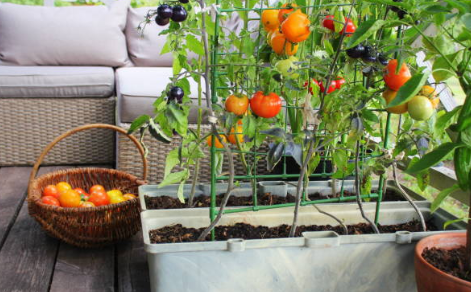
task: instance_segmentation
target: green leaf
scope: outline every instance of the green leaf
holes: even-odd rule
[[[453,119],[459,111],[461,107],[459,106],[458,106],[451,111],[444,114],[437,118],[437,120],[435,124],[435,132],[437,133],[441,133],[452,123],[454,119]]]
[[[433,76],[436,82],[442,82],[455,75],[455,74],[450,66],[443,56],[441,56],[436,59],[433,64],[432,68]],[[449,61],[453,63],[458,53],[453,53],[455,54],[448,55],[446,56]]]
[[[243,131],[244,135],[248,136],[249,138],[253,138],[256,132],[257,128],[257,123],[256,118],[252,115],[245,115],[243,119]]]
[[[440,192],[432,203],[431,206],[431,211],[432,213],[436,211],[440,206],[444,199],[446,198],[454,192],[460,189],[460,187],[456,184],[451,187],[443,190]]]
[[[333,55],[334,54],[334,50],[332,45],[328,39],[324,39],[323,43],[324,45],[325,50],[329,55]]]
[[[319,155],[315,153],[314,154],[311,158],[308,163],[308,175],[312,174],[318,166],[320,162],[320,155]]]
[[[174,148],[176,149],[173,149],[169,152],[168,153],[166,157],[166,161],[165,165],[164,176],[166,176],[171,172],[174,167],[180,163],[179,152],[179,148]]]
[[[161,129],[159,125],[154,123],[154,122],[151,118],[149,121],[150,128],[149,126],[149,131],[153,137],[159,141],[169,144],[172,140],[172,138],[167,136]]]
[[[430,73],[420,73],[411,77],[404,85],[400,87],[398,92],[395,98],[389,103],[388,107],[392,107],[403,104],[408,101],[418,93],[422,88],[425,84]]]
[[[435,165],[445,159],[454,149],[460,145],[450,142],[442,144],[432,151],[423,156],[419,161],[411,166],[405,171],[410,174],[418,173],[427,169]]]
[[[375,32],[379,30],[385,23],[385,21],[380,19],[371,19],[364,22],[356,29],[355,33],[351,36],[347,45],[347,49],[355,46],[367,39]]]
[[[177,191],[177,196],[181,203],[185,203],[184,192],[183,194],[185,181],[184,179],[180,184]]]
[[[462,222],[466,220],[467,221],[471,219],[467,217],[462,217],[462,218],[451,220],[446,221],[443,226],[443,230],[444,230],[450,225],[458,222]]]
[[[377,115],[372,111],[371,110],[363,109],[362,112],[362,117],[366,120],[376,123],[379,123],[379,119]]]
[[[471,127],[471,115],[462,119],[461,123],[458,124],[458,128],[457,129],[458,131],[462,131]]]
[[[166,54],[167,53],[172,52],[172,49],[170,45],[171,41],[169,40],[167,40],[162,48],[161,53],[160,51],[160,55]]]
[[[347,166],[348,160],[348,156],[346,151],[342,149],[337,149],[333,154],[333,160],[335,165],[343,172],[345,171]]]
[[[224,160],[224,156],[223,152],[216,152],[215,159],[216,171],[216,175],[221,175],[223,168]]]
[[[198,40],[194,35],[190,34],[189,33],[186,37],[186,44],[189,49],[195,53],[201,56],[205,55],[204,47],[201,41]]]
[[[424,171],[417,174],[416,177],[419,188],[422,192],[426,189],[430,182],[430,175],[429,171]]]
[[[168,120],[168,124],[177,131],[180,135],[185,136],[186,136],[188,126],[188,122],[187,115],[184,111],[179,108],[179,106],[173,103],[170,103],[167,108],[167,110],[165,116]]]
[[[182,64],[180,62],[179,57],[178,59],[179,54],[175,52],[173,54],[173,75],[177,75],[181,70],[182,68]]]
[[[165,176],[163,180],[158,186],[158,188],[161,188],[168,185],[179,183],[186,179],[186,178],[188,174],[188,170],[186,168],[185,170],[177,172],[171,173],[169,175]]]
[[[148,122],[152,118],[148,115],[142,115],[137,118],[131,123],[130,127],[127,132],[129,134],[131,134]]]

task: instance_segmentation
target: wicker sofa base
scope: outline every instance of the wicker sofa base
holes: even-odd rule
[[[71,129],[81,125],[95,123],[115,124],[115,97],[108,98],[0,98],[0,166],[25,165],[33,165],[43,149],[58,136]],[[44,164],[48,165],[61,164],[108,164],[114,162],[114,132],[103,129],[93,129],[93,130],[81,132],[60,142],[46,157]]]
[[[167,153],[181,145],[181,138],[175,135],[171,144],[167,144],[160,142],[148,135],[145,136],[144,141],[150,152],[147,157],[149,169],[148,182],[151,184],[156,184],[161,182],[164,176],[165,164]],[[142,177],[142,165],[141,158],[135,147],[131,141],[122,135],[118,135],[117,140],[117,169],[134,175],[138,177]],[[210,168],[209,149],[204,142],[203,151],[206,153],[206,157],[200,160],[200,169],[199,182],[210,182]],[[234,161],[237,175],[245,175],[246,171],[236,154],[234,154]],[[260,159],[257,165],[257,174],[266,174],[266,159]],[[227,158],[225,158],[223,173],[227,171]],[[129,128],[129,124],[122,124],[118,125],[126,129]],[[209,126],[203,126],[203,131],[209,132]],[[260,151],[267,151],[267,147],[265,144]],[[251,157],[247,157],[248,164],[252,162]],[[190,125],[191,128],[196,128],[195,125]],[[140,136],[137,132],[135,136]]]

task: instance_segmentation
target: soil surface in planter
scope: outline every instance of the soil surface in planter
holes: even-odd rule
[[[147,209],[169,209],[186,208],[188,207],[186,203],[181,203],[179,199],[168,196],[163,196],[151,197],[146,195],[145,198]],[[285,197],[273,195],[267,193],[261,196],[258,196],[258,205],[272,205],[288,203],[295,203],[295,198],[293,195],[289,194]],[[253,196],[242,196],[244,197],[231,196],[226,206],[253,206]],[[202,195],[194,198],[194,207],[209,207],[210,203],[210,197],[206,195]],[[402,196],[391,190],[388,189],[382,201],[404,201]],[[309,200],[317,200],[321,199],[332,198],[332,196],[325,196],[319,193],[314,193],[309,196]],[[217,196],[216,205],[219,206],[224,195],[222,194]],[[343,196],[354,196],[355,194],[351,192],[345,191]],[[372,203],[376,199],[371,199]],[[341,196],[339,193],[337,197]]]
[[[255,226],[243,223],[236,223],[235,225],[229,226],[219,226],[215,227],[215,232],[216,240],[223,241],[232,238],[257,239],[279,238],[288,237],[291,226],[285,224],[275,227],[259,226]],[[167,226],[149,231],[151,243],[168,243],[191,242],[195,242],[205,228],[188,228],[184,227],[180,224]],[[412,221],[404,224],[378,226],[381,233],[393,233],[397,231],[404,231],[417,232],[422,231],[420,222],[416,221]],[[343,236],[345,230],[340,226],[322,225],[312,225],[308,226],[298,226],[295,237],[300,237],[304,231],[328,231],[332,230]],[[370,234],[375,233],[369,224],[363,223],[347,226],[349,235]],[[438,229],[431,222],[427,222],[427,230],[432,231]],[[209,234],[205,241],[211,240]]]
[[[429,263],[440,270],[451,275],[467,281],[471,281],[471,275],[464,270],[465,264],[465,247],[461,246],[460,248],[448,250],[433,247],[429,249],[430,248],[425,248],[422,254],[423,258]]]

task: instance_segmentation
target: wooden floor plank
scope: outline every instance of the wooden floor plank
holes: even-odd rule
[[[49,237],[29,215],[26,202],[24,203],[13,226],[10,231],[0,252],[0,286],[2,291],[35,291],[40,292],[48,290],[53,271],[59,243],[58,240]],[[63,168],[61,167],[45,167],[40,170],[40,174]],[[16,177],[17,180],[27,180],[28,176],[24,177]]]
[[[115,246],[111,246],[100,249],[82,249],[74,247],[61,242],[60,246],[50,291],[57,292],[68,291],[72,286],[74,291],[85,291],[89,292],[98,291],[114,291],[115,281]],[[90,167],[108,168],[112,168],[108,165],[98,165]]]
[[[117,244],[117,275],[118,291],[127,292],[133,292],[150,291],[149,274],[145,250],[143,244],[142,232],[140,232],[129,240]]]
[[[114,291],[114,246],[98,249],[82,249],[74,247],[61,242],[50,291],[54,292],[71,291],[85,291],[90,292],[97,291]]]
[[[20,210],[24,200],[28,183],[28,177],[31,171],[31,167],[4,167],[0,169],[0,246],[0,251],[10,229],[13,225]]]

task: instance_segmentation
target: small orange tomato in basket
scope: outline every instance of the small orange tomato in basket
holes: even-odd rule
[[[44,188],[42,196],[49,196],[53,197],[57,199],[59,196],[59,191],[55,185],[49,185]]]
[[[79,207],[79,206],[81,202],[81,197],[79,193],[74,190],[70,189],[60,194],[59,199],[60,205],[63,207]]]
[[[58,199],[52,196],[43,196],[41,199],[41,201],[43,204],[56,206],[60,206]]]
[[[95,192],[91,192],[88,202],[92,202],[94,205],[98,207],[99,206],[107,205],[110,203],[110,199],[108,195],[105,191],[93,191]]]

